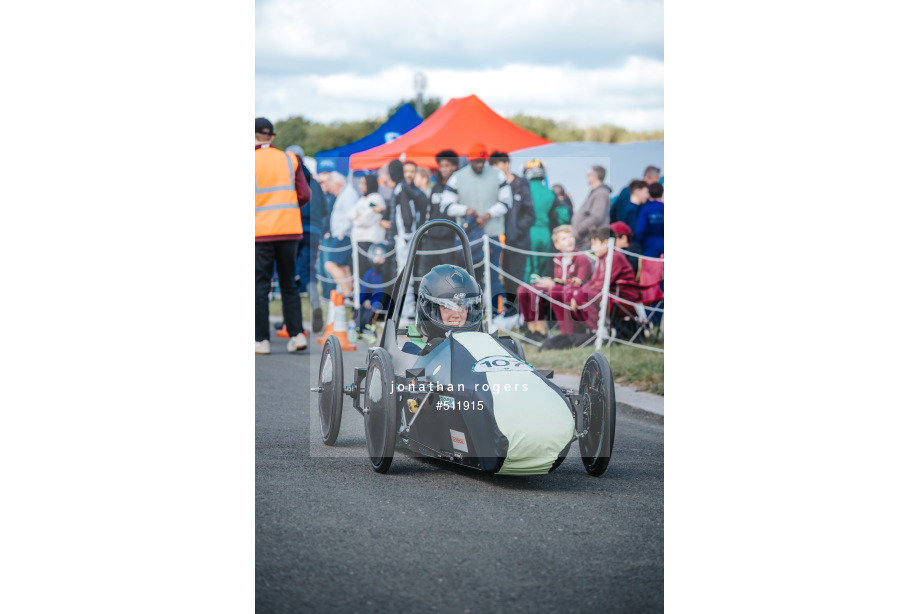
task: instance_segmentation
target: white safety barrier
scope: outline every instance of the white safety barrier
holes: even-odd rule
[[[599,349],[605,340],[664,354],[663,349],[634,343],[606,336],[607,311],[610,295],[609,291],[613,251],[617,251],[644,260],[663,262],[664,258],[657,258],[640,255],[614,246],[614,240],[609,238],[606,259],[606,273],[603,291],[581,307],[586,307],[600,300],[597,329],[594,348]],[[483,260],[474,264],[474,268],[485,266],[521,286],[529,288],[535,295],[572,312],[571,306],[553,298],[538,288],[512,275],[500,267],[491,264],[490,259],[491,244],[494,243],[504,249],[522,254],[546,257],[556,257],[558,253],[535,252],[506,245],[491,237],[483,237],[470,242],[471,247],[483,242]],[[359,274],[358,253],[367,257],[371,255],[354,243],[353,245],[336,248],[319,245],[319,251],[332,252],[339,252],[352,249],[354,296],[360,297],[360,289],[362,285],[368,288],[381,289],[394,285],[399,276],[380,284],[362,282]],[[484,274],[484,285],[485,317],[488,327],[492,328],[492,291],[490,274]],[[617,302],[648,311],[664,313],[664,309],[637,303],[618,297]],[[415,255],[438,255],[462,250],[462,246],[458,246],[437,250],[417,250]],[[338,283],[336,280],[316,273],[316,278],[326,283]],[[587,255],[594,254],[592,250],[571,253]],[[388,257],[396,253],[395,248],[383,255]],[[423,278],[414,276],[410,281],[416,282]],[[385,314],[385,310],[374,310],[378,313]]]

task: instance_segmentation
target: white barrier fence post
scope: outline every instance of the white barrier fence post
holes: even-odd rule
[[[484,307],[487,325],[487,332],[489,332],[492,325],[491,289],[490,248],[490,238],[484,234],[483,239],[483,262],[484,270],[483,274],[484,280],[484,298],[486,302]]]
[[[595,350],[599,351],[607,334],[606,330],[607,308],[609,300],[609,288],[612,271],[611,272],[614,247],[614,239],[609,237],[606,258],[605,282],[604,282],[598,322],[598,326],[595,343]]]
[[[359,262],[358,245],[356,242],[352,242],[352,259],[353,281],[353,308],[357,315],[357,309],[360,302],[360,285]]]

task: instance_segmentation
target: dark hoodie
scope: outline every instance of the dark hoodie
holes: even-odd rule
[[[397,184],[393,192],[387,213],[391,226],[387,233],[387,241],[398,235],[401,226],[404,233],[411,235],[418,227],[420,211],[427,208],[427,200],[422,192],[415,187],[407,184],[404,177],[402,163],[398,160],[392,160],[387,167],[393,181]]]

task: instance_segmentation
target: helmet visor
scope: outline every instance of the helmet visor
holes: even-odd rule
[[[420,306],[426,317],[449,328],[458,328],[476,325],[482,320],[482,298],[477,295],[472,296],[454,295],[449,297],[443,297],[423,296],[420,302]],[[456,315],[464,313],[466,311],[465,319],[457,320]]]

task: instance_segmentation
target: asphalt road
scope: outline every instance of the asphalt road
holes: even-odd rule
[[[551,475],[522,477],[488,475],[440,461],[412,458],[398,452],[387,475],[375,474],[367,460],[363,421],[346,396],[340,436],[334,448],[321,444],[316,394],[308,392],[317,381],[320,347],[311,333],[309,354],[287,354],[283,341],[272,339],[272,355],[255,357],[256,612],[528,612],[653,612],[663,610],[664,495],[663,420],[641,412],[618,411],[614,451],[608,471],[599,479],[587,476],[575,445],[564,463]],[[344,356],[346,385],[352,382],[353,367],[364,365],[365,344]]]

